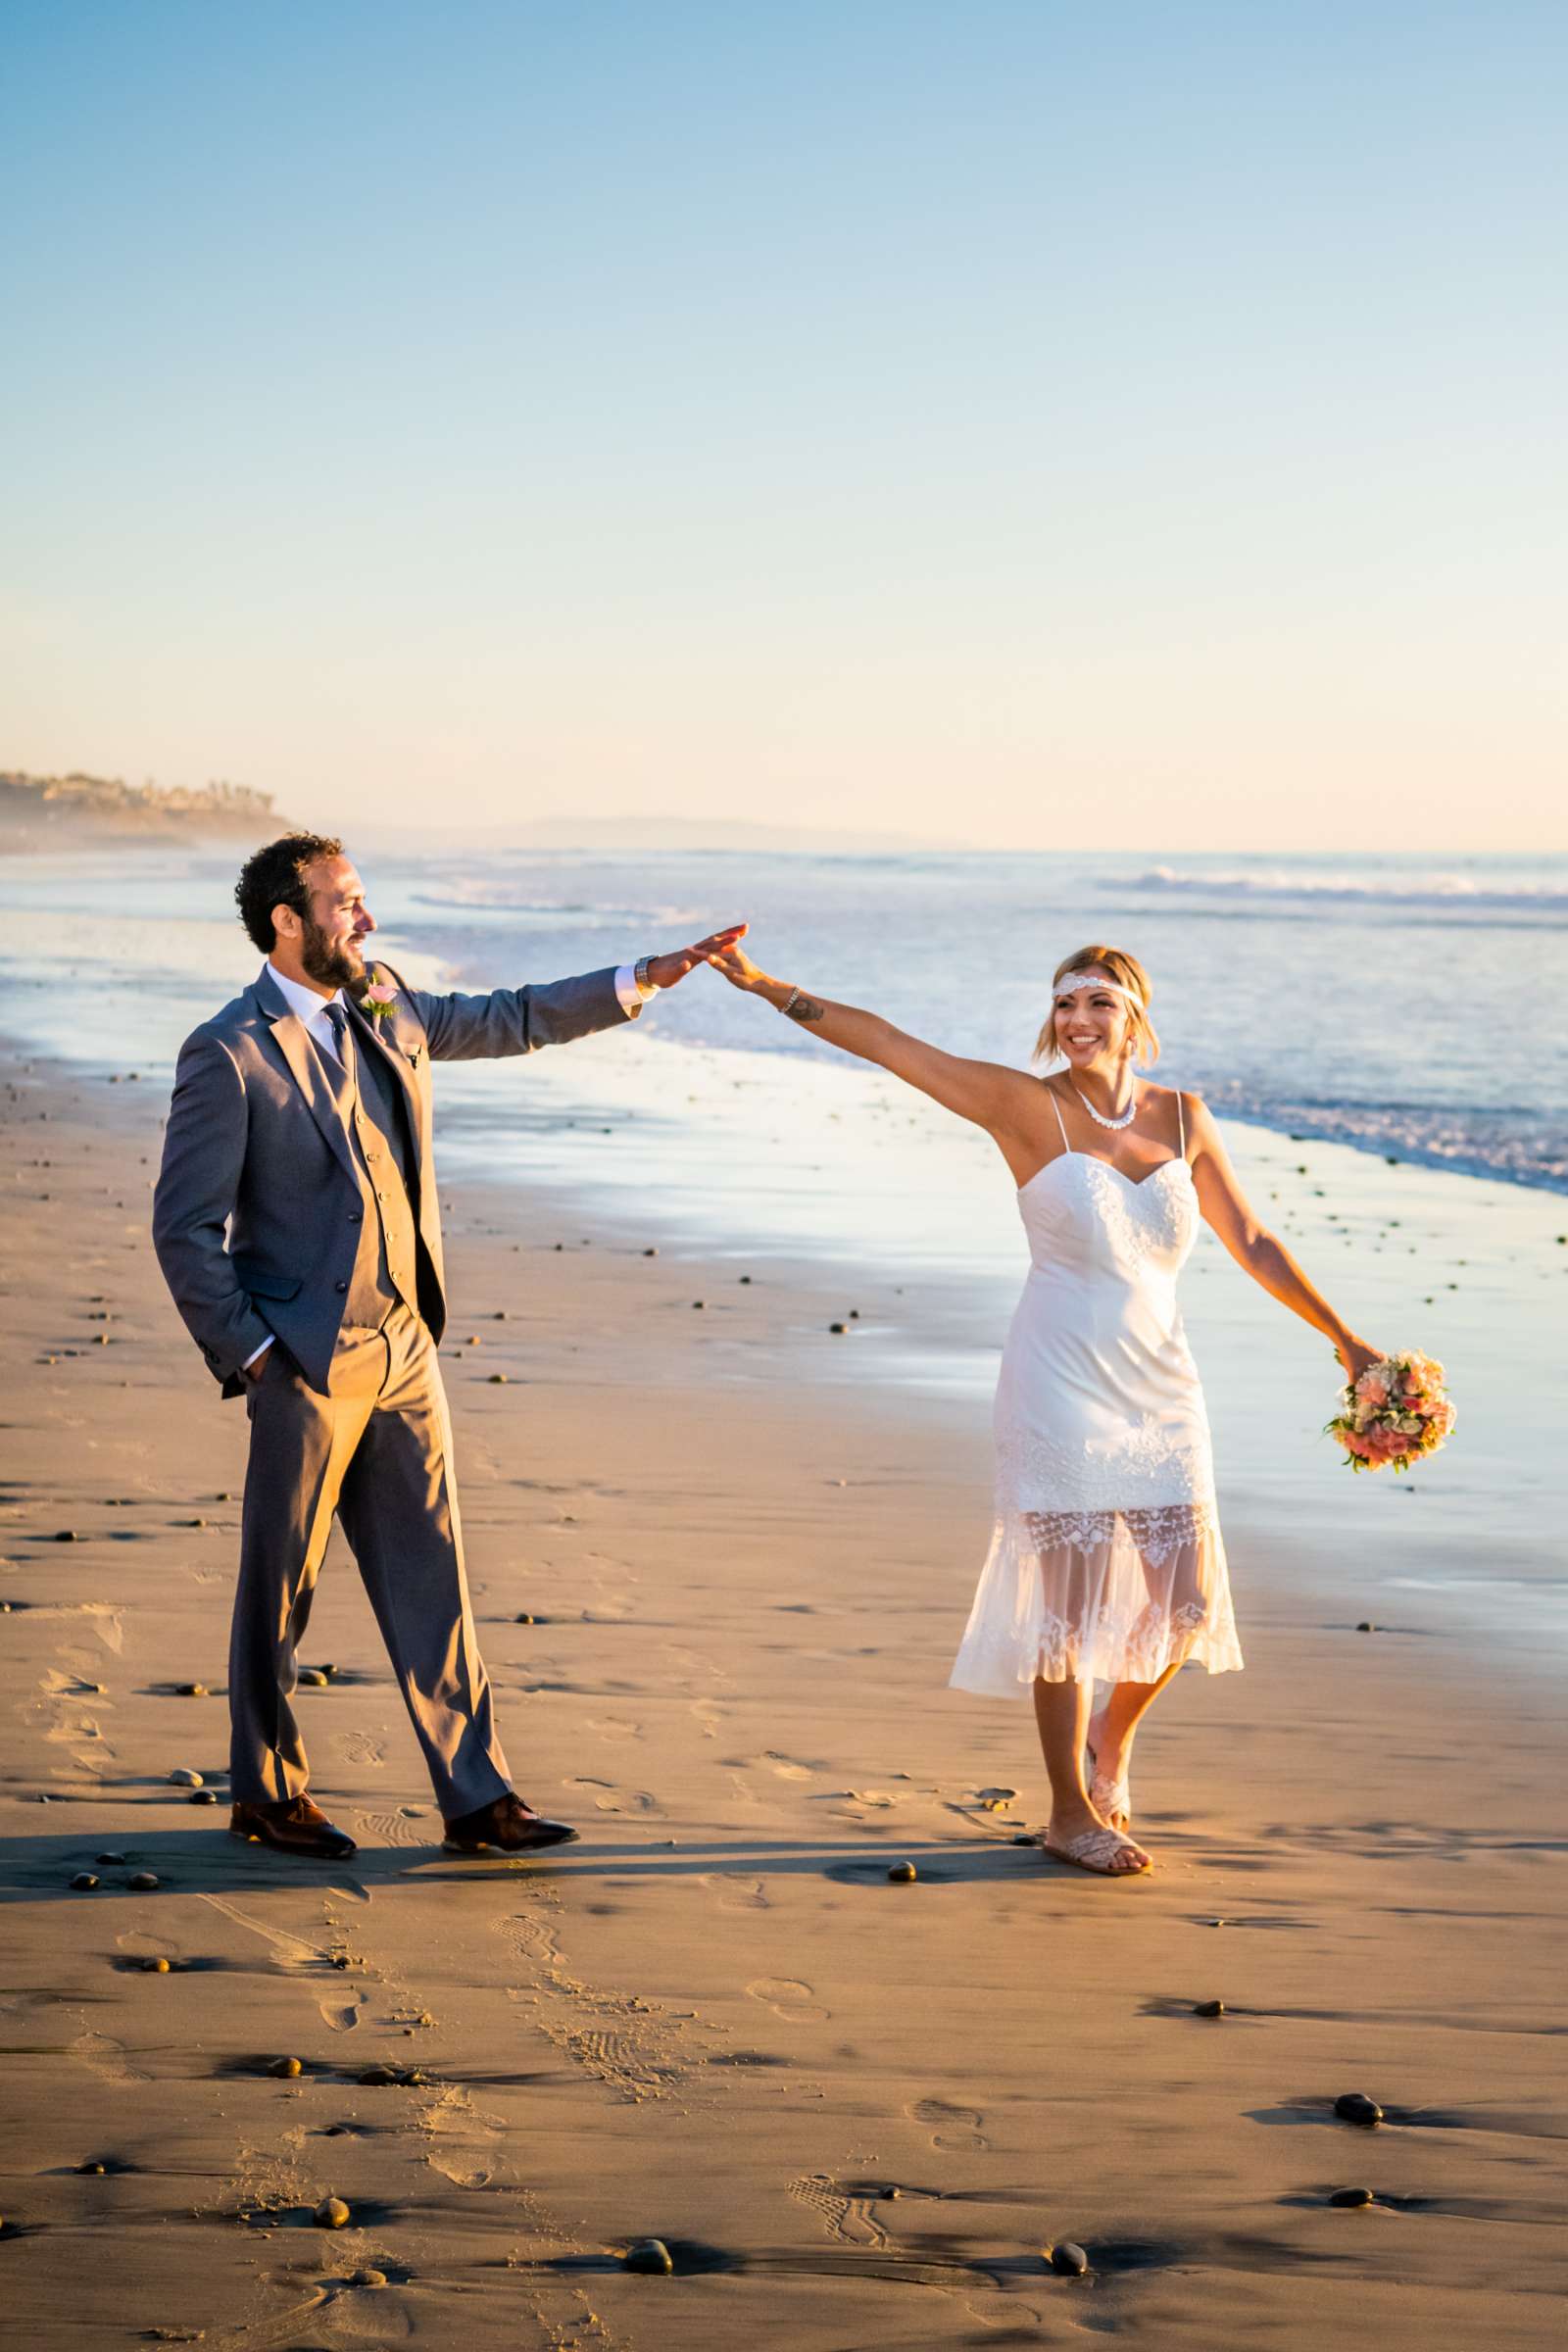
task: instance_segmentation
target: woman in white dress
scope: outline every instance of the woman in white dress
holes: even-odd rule
[[[1176,1281],[1203,1216],[1241,1266],[1294,1313],[1330,1338],[1350,1380],[1377,1356],[1337,1315],[1245,1200],[1210,1114],[1199,1097],[1152,1085],[1133,1065],[1157,1057],[1147,974],[1132,955],[1096,944],[1059,965],[1035,1058],[1057,1065],[1045,1077],[946,1054],[866,1011],[815,997],[764,974],[738,945],[709,959],[726,978],[845,1051],[879,1064],[992,1135],[1011,1172],[1030,1248],[1031,1267],[1004,1350],[996,1400],[997,1504],[992,1544],[951,1681],[985,1695],[1032,1695],[1054,1802],[1045,1850],[1101,1875],[1130,1875],[1150,1868],[1151,1855],[1131,1838],[1129,1766],[1136,1726],[1182,1664],[1218,1672],[1242,1667],[1214,1493],[1207,1412],[1176,1300]],[[1103,1705],[1092,1713],[1095,1683],[1110,1686]]]

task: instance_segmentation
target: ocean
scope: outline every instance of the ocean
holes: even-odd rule
[[[868,1006],[956,1052],[1024,1063],[1045,1011],[1054,962],[1090,941],[1129,947],[1152,973],[1164,1079],[1202,1093],[1223,1116],[1425,1164],[1562,1192],[1568,1180],[1568,859],[1090,856],[1073,853],[858,856],[461,851],[419,858],[375,854],[372,842],[359,857],[386,954],[409,969],[471,989],[586,969],[676,944],[730,918],[749,918],[757,959],[818,993]],[[143,997],[139,1054],[164,1068],[184,1027],[253,976],[258,961],[228,908],[234,855],[158,846],[87,857],[0,862],[0,973],[10,1028],[101,1059],[126,1032],[115,999],[127,982]],[[831,1054],[705,973],[645,1018],[663,1044],[764,1057]],[[47,1001],[65,985],[78,1008],[63,1023]]]

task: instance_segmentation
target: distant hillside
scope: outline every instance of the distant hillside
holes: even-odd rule
[[[121,779],[105,779],[74,773],[61,777],[36,777],[15,772],[0,772],[0,853],[38,850],[116,838],[235,836],[259,842],[288,829],[290,821],[275,814],[271,795],[218,781],[197,789],[129,786]]]

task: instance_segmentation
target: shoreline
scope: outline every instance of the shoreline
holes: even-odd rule
[[[238,2343],[465,2337],[479,2346],[876,2348],[1059,2339],[1086,2316],[1183,2352],[1258,2338],[1313,2352],[1329,2328],[1412,2352],[1441,2331],[1511,2350],[1552,2342],[1568,2271],[1558,1975],[1568,1831],[1557,1679],[1525,1624],[1479,1662],[1464,1620],[1384,1583],[1371,1555],[1262,1478],[1221,1481],[1248,1671],[1180,1677],[1140,1744],[1134,1795],[1157,1872],[1121,1887],[1057,1868],[1012,1840],[1045,1802],[1028,1709],[945,1690],[990,1516],[984,1401],[881,1380],[902,1314],[972,1330],[986,1304],[932,1275],[925,1304],[861,1270],[862,1335],[827,1335],[846,1276],[792,1256],[704,1255],[571,1201],[444,1168],[453,1330],[444,1350],[475,1605],[518,1786],[585,1833],[554,1862],[462,1865],[439,1852],[416,1754],[351,1562],[334,1537],[305,1655],[336,1662],[330,1687],[303,1694],[318,1788],[362,1849],[342,1868],[286,1864],[224,1837],[222,1667],[245,1436],[175,1319],[146,1237],[162,1095],[36,1066],[12,1072],[1,1149],[7,1451],[0,1858],[13,2114],[0,2135],[10,2305],[34,2342],[95,2352],[150,2328]],[[1431,1504],[1343,1480],[1382,1552]],[[1416,1550],[1467,1550],[1467,1471]],[[625,2245],[654,2233],[676,2249],[675,2278],[626,2273]],[[1089,2281],[1054,2279],[1039,2248],[1066,2236],[1089,2249]],[[1334,2121],[1332,2099],[1356,2087],[1390,2114],[1374,2134]],[[341,2233],[308,2227],[327,2192],[352,2206]],[[199,1769],[220,1800],[204,1810],[168,1777]],[[1375,2210],[1336,2212],[1329,2189],[1366,2181]],[[1224,1387],[1219,1317],[1203,1369]]]

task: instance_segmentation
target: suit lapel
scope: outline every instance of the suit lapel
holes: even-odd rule
[[[289,1008],[279,990],[265,976],[254,985],[258,1005],[270,1027],[270,1033],[318,1128],[352,1181],[359,1184],[345,1121],[334,1099],[324,1067],[303,1023]]]

